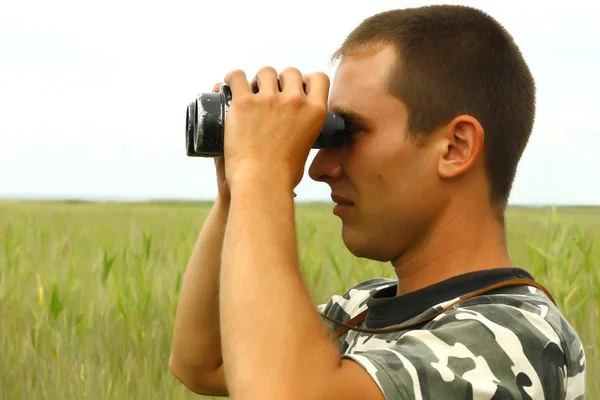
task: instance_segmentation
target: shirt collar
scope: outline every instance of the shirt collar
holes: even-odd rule
[[[424,312],[431,307],[444,302],[484,288],[490,285],[503,281],[517,278],[534,279],[527,271],[519,268],[499,268],[468,273],[453,277],[422,289],[396,297],[397,284],[384,288],[372,294],[367,301],[368,311],[366,325],[370,328],[376,329],[399,324]]]

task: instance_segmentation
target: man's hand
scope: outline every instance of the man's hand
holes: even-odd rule
[[[224,80],[231,87],[232,97],[225,124],[224,152],[226,175],[231,188],[239,182],[248,182],[258,178],[265,178],[272,184],[274,179],[291,193],[302,178],[307,157],[312,145],[318,136],[325,122],[327,111],[327,104],[330,81],[325,73],[316,73],[303,76],[296,68],[287,68],[278,76],[276,71],[270,67],[265,67],[258,72],[250,85],[243,70],[235,70],[228,73]],[[253,92],[252,87],[258,89],[257,93]]]

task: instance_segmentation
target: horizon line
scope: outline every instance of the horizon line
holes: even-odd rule
[[[156,203],[160,202],[181,203],[211,203],[215,201],[214,197],[210,199],[182,198],[162,198],[158,197],[154,198],[136,198],[116,197],[112,198],[104,197],[98,197],[94,198],[73,196],[48,196],[44,197],[26,196],[0,196],[0,202],[59,202],[102,203]],[[508,206],[519,207],[600,207],[600,204],[572,203],[509,203]],[[321,199],[297,199],[294,203],[307,203],[334,204],[331,200]]]

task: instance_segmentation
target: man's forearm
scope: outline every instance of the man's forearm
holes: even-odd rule
[[[298,263],[293,198],[284,186],[272,184],[261,185],[245,186],[232,193],[232,203],[225,237],[221,278],[221,329],[225,370],[230,395],[234,398],[291,399],[296,398],[311,399],[306,390],[319,391],[324,377],[333,372],[340,364],[339,354],[327,336],[302,279]]]
[[[229,206],[228,202],[217,198],[209,215],[205,221],[190,258],[184,277],[178,304],[174,327],[172,349],[170,360],[170,367],[176,376],[185,383],[194,384],[194,380],[212,372],[219,367],[222,363],[218,308],[219,290],[219,278],[222,248]]]

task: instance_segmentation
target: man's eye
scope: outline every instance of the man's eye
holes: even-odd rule
[[[363,130],[362,128],[358,126],[353,124],[348,123],[346,124],[346,128],[345,141],[348,143],[352,143],[355,139],[356,134]]]
[[[362,131],[362,128],[356,125],[352,124],[347,124],[346,127],[346,134],[349,136],[351,136],[358,132]]]

